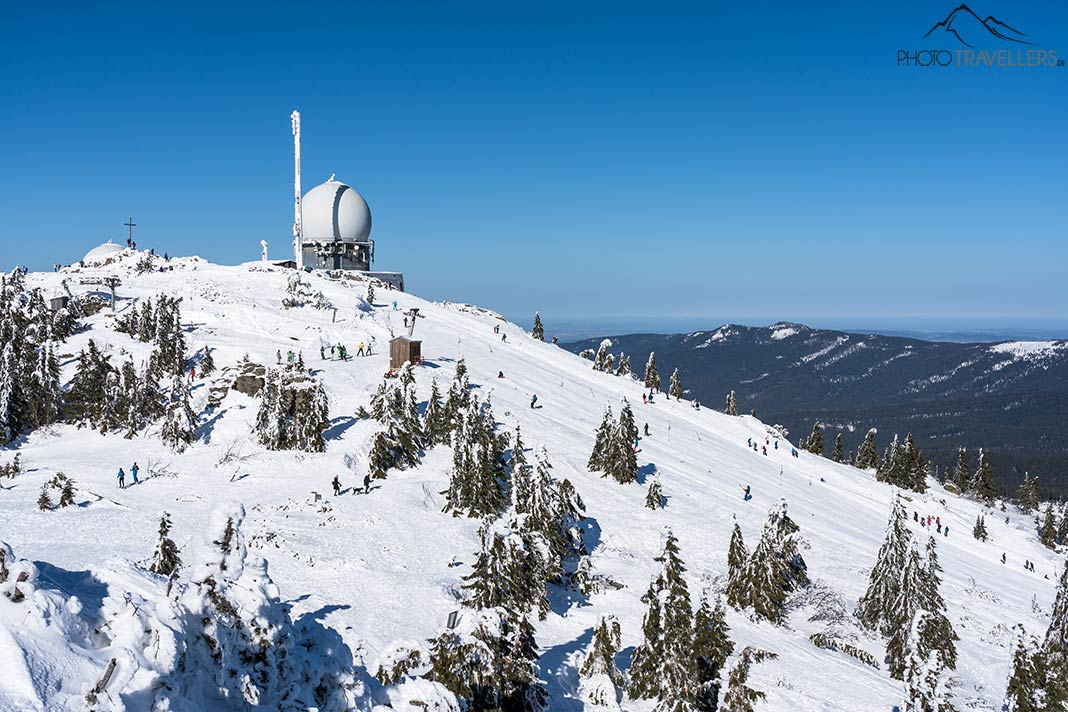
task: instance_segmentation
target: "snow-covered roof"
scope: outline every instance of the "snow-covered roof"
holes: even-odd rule
[[[83,258],[85,261],[106,257],[122,251],[126,249],[124,246],[114,243],[110,239],[109,241],[95,247],[85,254]]]

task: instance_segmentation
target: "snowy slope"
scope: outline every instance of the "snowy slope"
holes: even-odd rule
[[[132,255],[116,266],[65,274],[30,274],[26,281],[58,296],[62,276],[76,293],[99,288],[77,284],[85,275],[121,274],[119,312],[158,292],[179,295],[189,351],[209,345],[219,369],[245,357],[273,365],[277,351],[297,350],[326,383],[333,421],[325,454],[265,452],[250,434],[258,402],[233,391],[202,425],[196,445],[177,456],[150,434],[132,439],[58,426],[15,443],[29,470],[0,493],[0,538],[20,557],[36,561],[43,593],[56,592],[56,607],[76,593],[82,609],[58,611],[68,623],[48,630],[26,622],[21,608],[0,599],[0,709],[82,709],[81,696],[100,676],[110,655],[71,633],[94,618],[108,597],[162,585],[138,572],[153,551],[160,511],[172,513],[175,541],[189,556],[201,545],[212,510],[225,503],[243,503],[250,548],[267,559],[271,576],[297,616],[307,615],[339,631],[350,649],[369,664],[397,639],[426,640],[441,631],[478,544],[476,521],[440,513],[452,458],[447,448],[433,449],[418,469],[392,473],[369,495],[330,497],[330,479],[338,473],[348,489],[363,478],[369,441],[378,424],[354,418],[388,370],[387,340],[403,331],[401,310],[418,307],[425,365],[417,369],[417,383],[424,398],[434,377],[446,389],[459,357],[507,430],[520,425],[527,446],[546,446],[557,477],[572,479],[594,520],[593,559],[597,568],[626,586],[579,602],[555,596],[552,614],[536,628],[553,709],[579,709],[577,664],[600,614],[613,613],[623,624],[623,667],[639,638],[644,594],[662,546],[662,528],[672,527],[689,570],[691,594],[723,582],[732,513],[752,547],[772,505],[782,496],[811,547],[805,554],[811,577],[839,594],[849,612],[862,594],[885,528],[893,490],[866,473],[805,453],[792,459],[787,445],[764,456],[746,448],[746,438],[765,439],[766,426],[750,416],[732,417],[661,398],[642,406],[639,382],[592,371],[588,362],[560,348],[530,339],[521,328],[477,307],[427,302],[413,295],[380,290],[371,313],[356,309],[365,284],[310,274],[305,279],[338,309],[280,308],[288,271],[261,265],[217,266],[196,258],[171,259],[172,271],[134,275]],[[998,710],[1010,662],[1011,627],[1018,622],[1037,634],[1045,629],[1061,558],[1038,544],[1031,520],[1017,513],[989,515],[990,543],[976,542],[969,533],[981,506],[934,488],[906,503],[910,513],[940,515],[951,535],[939,541],[949,615],[961,639],[958,702],[972,709]],[[735,644],[755,644],[780,655],[754,668],[752,685],[769,693],[763,708],[778,710],[889,710],[902,701],[901,684],[843,654],[815,648],[807,637],[827,627],[802,608],[782,627],[752,622],[734,610],[727,613]],[[619,485],[584,469],[602,407],[625,396],[651,432],[638,453],[643,475],[658,471],[669,499],[665,510],[644,509],[645,487]],[[92,338],[113,357],[129,351],[139,363],[151,347],[112,330],[113,315],[106,310],[88,320],[91,328],[62,345],[65,380],[73,371],[73,356]],[[34,506],[41,484],[61,470],[77,482],[79,506],[45,513]],[[345,343],[353,354],[358,343],[374,339],[375,355],[343,362],[319,360],[319,344]],[[144,483],[119,491],[114,473],[138,461]],[[862,636],[856,644],[882,658],[882,642]],[[209,383],[197,380],[193,404],[204,407]],[[741,487],[751,485],[754,499],[742,501]],[[1024,571],[1024,558],[1036,562],[1036,573]],[[631,702],[627,709],[651,709],[651,703]],[[528,407],[535,392],[541,408]]]

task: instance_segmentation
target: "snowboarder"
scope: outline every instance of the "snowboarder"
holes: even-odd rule
[[[338,476],[336,474],[331,483],[334,491],[334,496],[339,496],[341,493],[341,484]]]
[[[136,462],[134,462],[131,468],[132,484],[139,484],[138,476],[139,468]]]
[[[371,485],[371,478],[369,473],[365,475],[363,481],[363,486],[364,494],[370,493]]]
[[[119,468],[117,476],[118,483],[119,489],[125,489],[125,474],[122,468]]]
[[[752,499],[751,493],[751,489],[749,485],[746,485],[744,488],[743,500],[748,501]]]
[[[530,404],[531,409],[535,409],[537,401],[537,396],[538,395],[534,394],[531,399]]]
[[[644,423],[644,434],[647,438],[649,435],[649,428],[648,423]]]

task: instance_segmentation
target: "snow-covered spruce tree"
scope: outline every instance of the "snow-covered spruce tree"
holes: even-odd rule
[[[979,498],[985,502],[989,503],[993,503],[997,496],[997,487],[988,458],[984,451],[980,448],[977,469],[970,485],[970,490]]]
[[[444,494],[447,501],[443,510],[457,516],[463,515],[479,518],[498,515],[508,503],[508,464],[504,454],[508,443],[506,434],[495,432],[496,424],[488,403],[480,404],[477,398],[472,397],[470,403],[459,415],[459,423],[453,434],[453,466],[448,487]]]
[[[913,435],[910,431],[907,435],[903,449],[902,466],[904,479],[901,485],[919,493],[925,492],[927,488],[926,482],[928,474],[927,462],[922,452],[915,442]]]
[[[33,429],[58,422],[61,402],[61,392],[59,366],[51,344],[45,344],[35,351],[27,351],[27,370],[30,374],[25,391],[27,414],[27,427]],[[0,383],[4,379],[0,374]],[[0,395],[0,401],[4,397]]]
[[[876,429],[872,428],[867,433],[858,450],[855,463],[855,466],[861,469],[871,469],[878,466],[878,455],[875,442]]]
[[[620,625],[612,615],[606,615],[601,617],[595,630],[590,646],[581,666],[580,693],[586,708],[602,712],[620,712],[620,688],[622,676],[614,660],[621,647]]]
[[[764,692],[748,687],[748,678],[751,666],[767,660],[777,658],[777,654],[750,646],[746,646],[738,655],[728,675],[727,686],[721,705],[722,709],[726,712],[755,712],[754,704],[767,696]]]
[[[922,578],[924,573],[919,554],[915,544],[911,544],[905,560],[905,564],[899,573],[898,594],[887,625],[891,632],[886,648],[886,658],[892,679],[903,680],[909,651],[909,638],[916,613],[922,608]]]
[[[436,379],[432,379],[431,390],[424,413],[422,430],[427,442],[428,447],[449,444],[451,437],[451,424],[439,391]]]
[[[675,398],[680,402],[684,392],[679,373],[678,368],[675,368],[670,378],[669,385],[669,396]]]
[[[812,431],[804,446],[808,451],[818,455],[823,456],[824,452],[823,429],[820,423],[817,421],[814,422]]]
[[[509,494],[511,507],[517,514],[529,514],[534,510],[542,511],[545,507],[542,499],[545,495],[541,489],[535,492],[534,474],[526,459],[525,446],[522,439],[521,429],[517,424],[514,436],[508,466],[510,487]]]
[[[205,345],[202,350],[202,356],[198,365],[198,370],[202,376],[207,376],[216,370],[210,347]]]
[[[859,601],[856,614],[863,625],[870,630],[877,631],[886,636],[892,635],[893,611],[900,589],[900,576],[905,566],[912,537],[907,525],[907,513],[899,495],[895,495],[884,539],[869,577],[869,587]]]
[[[4,345],[0,351],[0,444],[5,444],[15,439],[22,431],[25,426],[28,414],[26,408],[18,365],[17,351],[15,345],[9,342]]]
[[[614,371],[614,357],[609,353],[613,342],[609,339],[603,339],[599,345],[598,349],[594,358],[593,369],[597,371]],[[609,367],[609,360],[611,357],[613,366]]]
[[[678,543],[672,532],[667,530],[663,554],[656,559],[662,566],[642,600],[648,606],[643,621],[643,640],[635,649],[631,660],[629,695],[636,699],[656,699],[658,703],[656,709],[665,712],[688,712],[695,709],[697,667],[693,655],[693,618],[691,602],[684,575],[686,570],[679,555]]]
[[[626,377],[632,375],[632,370],[630,357],[622,353],[621,353],[619,358],[617,367],[615,373],[618,376]]]
[[[614,419],[611,406],[606,404],[601,423],[596,431],[594,445],[587,463],[588,470],[592,472],[604,471],[606,464],[610,441],[614,426]]]
[[[720,675],[725,662],[733,652],[735,646],[728,636],[729,630],[726,622],[724,608],[718,598],[714,609],[710,604],[706,590],[694,619],[693,655],[696,667],[696,681],[695,708],[700,712],[716,712],[718,705],[720,690]]]
[[[451,429],[457,426],[460,412],[468,406],[472,397],[471,393],[466,364],[463,358],[457,360],[454,374],[445,403],[445,413]]]
[[[536,311],[533,326],[531,337],[540,341],[544,341],[544,328],[540,317],[540,313]]]
[[[645,369],[643,379],[644,387],[651,390],[660,391],[661,380],[657,370],[655,352],[650,352]]]
[[[167,411],[168,399],[160,387],[159,383],[158,370],[154,361],[150,359],[139,374],[132,379],[134,384],[129,395],[128,412],[124,426],[126,430],[126,437],[132,437],[149,424],[166,415]]]
[[[169,535],[172,526],[170,516],[167,512],[162,512],[159,527],[159,538],[152,559],[149,570],[157,574],[168,577],[172,575],[181,567],[182,563],[178,548]]]
[[[76,492],[73,480],[67,477],[62,472],[58,472],[56,477],[59,481],[60,495],[58,502],[58,507],[63,508],[74,505]]]
[[[832,461],[839,463],[844,461],[842,438],[842,433],[837,433],[833,450],[831,456]]]
[[[962,494],[969,491],[972,477],[966,448],[960,447],[958,450],[958,456],[957,463],[952,475],[952,480]]]
[[[1057,529],[1056,516],[1053,509],[1052,503],[1047,503],[1039,533],[1042,544],[1051,549],[1055,549],[1057,542]]]
[[[929,537],[926,546],[923,572],[920,590],[920,607],[927,612],[927,625],[931,629],[932,647],[939,651],[942,663],[949,669],[956,669],[957,655],[955,643],[959,638],[947,616],[947,608],[940,591],[941,580],[939,574],[942,570],[938,562],[935,537]]]
[[[1061,574],[1050,620],[1038,659],[1044,667],[1043,684],[1046,706],[1042,710],[1061,710],[1068,709],[1068,562]]]
[[[907,652],[904,674],[905,690],[905,712],[956,712],[951,703],[953,681],[948,672],[950,667],[944,659],[942,651],[933,645],[938,633],[931,624],[930,614],[921,608],[915,613],[911,624],[906,646]]]
[[[739,607],[752,608],[755,615],[777,624],[783,621],[786,595],[808,585],[807,567],[799,550],[798,526],[787,516],[785,500],[781,500],[770,512],[759,541],[739,575],[740,580],[736,588],[740,596]]]
[[[973,528],[973,537],[978,540],[983,541],[987,541],[988,537],[988,532],[985,526],[984,516],[981,514],[977,516],[976,522]]]
[[[326,447],[323,433],[329,426],[329,409],[326,394],[321,383],[296,364],[279,368],[267,368],[260,406],[257,414],[255,430],[261,444],[269,450],[282,450],[291,449],[309,452],[324,452]]]
[[[1004,712],[1040,712],[1045,708],[1043,703],[1044,667],[1037,640],[1026,632],[1022,624],[1018,624],[1016,628],[1011,672],[1007,685],[1003,708]]]
[[[51,498],[49,494],[49,486],[47,483],[42,486],[37,502],[37,506],[40,511],[52,511],[54,506]]]
[[[645,507],[654,510],[662,509],[664,505],[664,496],[661,484],[658,477],[653,477],[650,482],[645,501]]]
[[[725,403],[724,413],[733,416],[738,416],[738,406],[735,391],[731,390],[727,395]]]
[[[740,609],[744,608],[752,596],[747,586],[747,581],[743,575],[749,556],[740,527],[732,513],[733,528],[728,551],[728,582],[726,590],[728,605]]]
[[[1016,501],[1018,505],[1024,513],[1030,513],[1039,507],[1040,500],[1039,493],[1039,478],[1025,471],[1023,482],[1017,490]]]
[[[102,394],[106,392],[108,379],[113,370],[107,360],[100,352],[91,338],[85,349],[78,354],[76,370],[64,398],[64,417],[69,422],[77,423],[79,427],[87,425],[95,430],[101,426],[104,412]]]
[[[199,419],[191,406],[188,385],[183,377],[177,375],[172,378],[172,386],[166,413],[166,419],[160,434],[161,440],[169,447],[178,452],[184,451],[186,447],[194,442],[196,438],[195,430],[199,423]]]
[[[248,555],[241,528],[245,510],[240,507],[215,511],[209,526],[208,543],[201,549],[180,602],[185,610],[186,647],[180,666],[188,672],[183,682],[197,698],[210,700],[213,707],[223,705],[245,709],[297,710],[316,707],[324,712],[342,712],[353,708],[350,687],[353,682],[352,669],[331,648],[315,638],[315,633],[295,624],[268,573],[265,561]]]

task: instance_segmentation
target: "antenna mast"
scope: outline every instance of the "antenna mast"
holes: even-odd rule
[[[303,244],[302,211],[301,201],[302,197],[301,182],[300,126],[300,116],[299,111],[293,111],[291,115],[292,125],[292,130],[294,138],[295,164],[295,181],[294,185],[295,209],[295,217],[293,226],[295,261],[298,270],[303,270],[304,266],[303,259]]]

